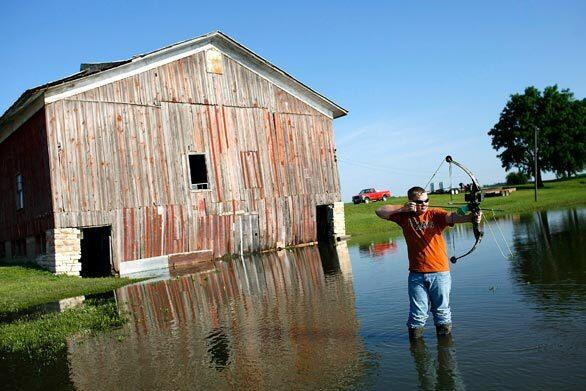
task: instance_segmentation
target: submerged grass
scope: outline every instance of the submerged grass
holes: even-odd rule
[[[120,327],[125,323],[125,317],[120,315],[115,302],[86,302],[84,306],[67,310],[63,312],[46,314],[36,318],[32,316],[12,323],[0,324],[0,354],[2,359],[11,354],[23,357],[38,359],[44,358],[50,359],[67,347],[67,338],[73,335],[103,332]]]
[[[51,302],[66,298],[109,291],[136,281],[131,279],[110,277],[106,278],[81,278],[73,276],[55,275],[50,272],[34,266],[24,265],[15,266],[3,264],[0,268],[0,314],[9,312],[13,312],[33,306]]]
[[[120,315],[115,302],[93,299],[88,299],[82,306],[58,312],[41,315],[28,315],[10,323],[0,323],[0,354],[3,360],[6,356],[51,359],[66,347],[67,339],[74,335],[101,332],[117,328],[124,324],[126,318]],[[71,297],[107,292],[138,280],[123,278],[82,278],[71,276],[58,276],[34,266],[26,265],[12,266],[2,265],[0,269],[0,315],[15,313],[33,306],[44,304]]]
[[[556,208],[586,205],[586,178],[582,177],[566,180],[548,181],[544,183],[544,188],[538,189],[538,202],[534,201],[533,184],[518,186],[516,191],[507,197],[486,198],[482,204],[482,208],[488,209],[492,208],[502,210],[494,213],[498,215],[523,213]],[[380,202],[368,204],[361,204],[355,205],[351,203],[345,204],[346,233],[355,237],[377,233],[385,232],[392,236],[402,236],[401,230],[397,225],[378,218],[375,214],[375,210],[385,204],[401,205],[407,202],[407,197],[393,197],[384,203]],[[447,205],[450,201],[450,195],[430,195],[430,207],[435,205],[442,206]],[[464,202],[463,194],[454,196],[453,202]],[[360,240],[358,237],[352,240]],[[488,211],[484,213],[493,214]]]

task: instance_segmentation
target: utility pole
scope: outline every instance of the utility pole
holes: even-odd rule
[[[538,163],[537,161],[538,157],[537,153],[538,153],[537,141],[538,135],[538,130],[537,126],[534,126],[534,162],[535,166],[534,175],[534,199],[536,203],[538,200],[537,190],[538,186]]]

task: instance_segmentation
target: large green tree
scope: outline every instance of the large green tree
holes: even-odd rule
[[[523,94],[512,94],[501,114],[499,120],[488,133],[492,138],[492,145],[494,149],[501,152],[497,155],[501,160],[502,166],[507,170],[515,168],[535,178],[534,141],[537,130],[538,164],[537,181],[539,186],[542,186],[541,171],[553,172],[559,177],[566,177],[574,175],[586,168],[586,100],[576,100],[572,92],[567,89],[560,90],[555,85],[544,89],[543,93],[534,87],[527,87]]]

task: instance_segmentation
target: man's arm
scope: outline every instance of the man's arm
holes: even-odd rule
[[[454,212],[446,215],[446,223],[449,224],[466,223],[470,222],[471,223],[475,221],[479,224],[482,218],[482,212],[481,210],[478,214],[472,213],[470,213],[466,215],[460,215]]]
[[[380,218],[387,220],[393,215],[399,213],[409,211],[410,209],[405,210],[406,206],[394,205],[386,205],[379,208],[375,211],[376,215]]]

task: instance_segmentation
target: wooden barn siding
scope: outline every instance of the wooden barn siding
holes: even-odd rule
[[[52,175],[55,180],[54,201],[57,227],[77,227],[112,224],[115,262],[144,258],[173,253],[210,249],[218,256],[234,252],[238,245],[233,239],[232,226],[239,223],[242,214],[258,214],[261,249],[274,248],[277,242],[294,244],[312,241],[316,238],[315,205],[336,202],[340,197],[336,163],[333,159],[334,142],[332,120],[225,56],[223,74],[206,73],[204,53],[200,53],[120,81],[47,105],[50,145],[61,145],[61,149],[51,147]],[[206,152],[211,189],[207,191],[190,191],[187,152]],[[156,212],[160,205],[166,209],[162,216]]]
[[[48,160],[45,118],[45,110],[41,109],[27,121],[15,132],[0,144],[0,241],[14,240],[45,233],[46,230],[53,227],[51,196],[51,184],[49,176],[49,164]],[[16,176],[19,172],[23,178],[24,202],[24,209],[17,211],[16,196]]]

